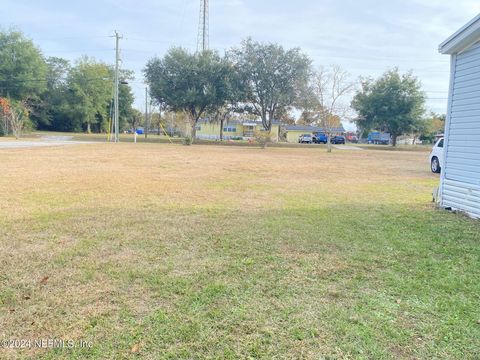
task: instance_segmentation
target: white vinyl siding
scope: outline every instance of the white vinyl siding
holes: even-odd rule
[[[453,79],[450,102],[448,128],[446,132],[448,138],[445,143],[445,151],[444,174],[442,180],[442,206],[467,212],[474,217],[480,217],[480,45],[478,44],[468,50],[456,56],[453,72]]]

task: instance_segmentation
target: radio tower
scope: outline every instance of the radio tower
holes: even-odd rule
[[[200,0],[200,8],[199,23],[197,43],[197,52],[203,52],[209,49],[209,0]]]

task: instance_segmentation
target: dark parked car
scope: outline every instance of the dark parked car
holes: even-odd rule
[[[331,143],[334,144],[345,144],[345,137],[343,136],[335,136],[331,138]]]
[[[298,142],[300,143],[304,143],[311,144],[313,142],[313,138],[311,134],[304,134],[300,136]]]

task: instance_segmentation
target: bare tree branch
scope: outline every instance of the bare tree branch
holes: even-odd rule
[[[321,67],[313,74],[312,81],[312,90],[315,96],[316,104],[314,110],[317,121],[324,129],[328,138],[328,151],[331,152],[331,145],[330,140],[333,128],[338,127],[339,123],[342,118],[346,118],[351,110],[346,99],[355,88],[355,82],[351,81],[349,73],[337,65],[333,65],[328,68]]]

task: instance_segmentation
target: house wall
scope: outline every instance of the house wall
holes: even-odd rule
[[[292,143],[298,143],[298,141],[299,137],[303,134],[312,134],[312,133],[307,131],[291,130],[292,131],[288,130],[286,134],[286,138],[287,142]]]
[[[207,122],[205,123],[201,123],[197,125],[197,129],[196,134],[197,138],[201,139],[220,140],[220,122]],[[224,124],[224,128],[234,128],[236,131],[224,131],[223,134],[224,139],[229,139],[233,137],[243,137],[243,128],[242,124]]]
[[[444,166],[442,170],[441,187],[441,206],[463,211],[474,217],[480,218],[480,45],[477,44],[467,51],[457,55],[452,55],[452,71],[445,137],[444,156]]]
[[[271,135],[272,141],[276,142],[279,140],[279,136],[280,126],[277,124],[272,124],[271,129]],[[263,129],[263,125],[259,124],[256,126],[256,130],[258,131],[262,131]]]
[[[224,139],[229,139],[233,137],[237,138],[243,136],[243,130],[244,132],[243,125],[238,123],[236,124],[224,124],[224,131],[223,133]],[[230,130],[233,128],[236,131],[230,131],[226,131],[226,128],[230,128]]]
[[[270,132],[272,141],[277,142],[279,139],[279,134],[280,128],[279,124],[272,124]],[[264,128],[262,124],[260,123],[259,123],[255,125],[255,130],[253,131],[261,132],[259,131],[264,131]]]
[[[217,123],[214,122],[210,123],[201,123],[197,125],[196,136],[200,139],[214,139],[219,138],[220,130],[220,125]]]
[[[205,123],[201,123],[197,125],[196,137],[200,139],[215,140],[220,140],[220,122],[207,122]],[[224,129],[227,128],[233,129],[236,131],[228,131],[224,130],[223,135],[224,139],[240,138],[244,136],[244,127],[240,122],[235,124],[224,124]],[[274,141],[278,141],[279,133],[279,124],[274,124],[271,129],[272,139]],[[257,124],[255,128],[256,131],[260,131],[264,128],[261,124]]]

